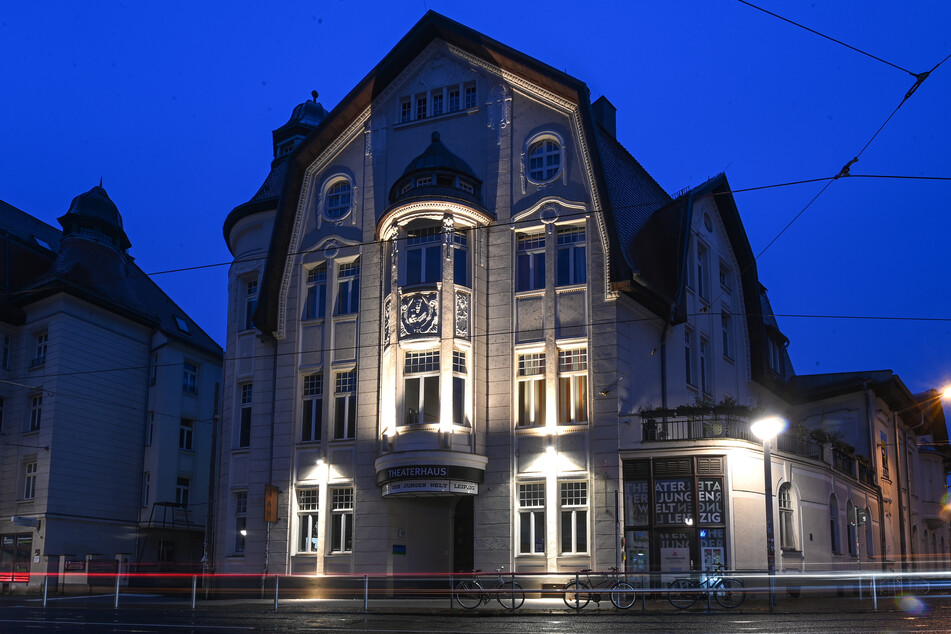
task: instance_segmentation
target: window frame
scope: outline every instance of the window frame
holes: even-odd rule
[[[533,351],[516,351],[516,382],[517,386],[516,405],[516,427],[522,429],[542,427],[546,425],[547,409],[546,368],[546,355],[544,351]]]
[[[306,270],[305,285],[303,319],[308,320],[324,319],[326,315],[327,289],[327,263],[323,262],[312,268]]]
[[[320,442],[322,438],[324,385],[324,375],[322,370],[302,376],[301,407],[301,432],[299,438],[302,443]]]
[[[238,448],[250,448],[253,405],[253,382],[244,382],[239,385],[239,408],[238,425],[236,443]]]
[[[248,495],[247,491],[233,491],[234,509],[234,538],[232,554],[235,555],[243,556],[246,550],[247,517],[248,499]]]
[[[22,492],[23,495],[22,500],[34,500],[36,492],[36,482],[38,470],[38,464],[36,458],[23,462],[23,476],[24,476]]]
[[[561,555],[567,555],[588,554],[590,546],[590,533],[588,525],[590,498],[588,494],[588,482],[583,480],[559,481],[559,550]],[[572,500],[577,497],[578,490],[583,498],[580,502]],[[571,488],[577,489],[572,492]]]
[[[527,292],[535,292],[546,289],[546,269],[545,265],[547,236],[545,230],[537,231],[516,233],[516,293]]]
[[[332,222],[341,221],[353,211],[355,195],[353,183],[349,177],[342,175],[336,175],[327,180],[324,190],[322,213],[325,219]]]
[[[588,391],[588,374],[589,368],[587,350],[586,346],[581,347],[559,348],[558,353],[557,403],[557,424],[562,425],[586,425],[589,421],[589,411],[590,401]],[[566,402],[564,389],[568,388]],[[566,409],[569,415],[565,417]]]
[[[801,552],[799,542],[799,533],[797,523],[797,517],[794,492],[790,482],[782,483],[777,492],[777,500],[779,511],[780,549],[786,551]]]
[[[334,313],[337,316],[356,315],[359,311],[359,286],[361,269],[360,260],[356,259],[348,262],[337,262],[337,294]]]
[[[587,276],[586,241],[587,233],[584,224],[558,226],[555,233],[556,250],[555,257],[555,287],[582,285],[587,283]]]
[[[30,363],[30,367],[36,367],[45,364],[47,359],[49,340],[49,334],[47,330],[34,334],[34,356]]]
[[[250,330],[254,328],[254,324],[253,317],[257,307],[259,290],[257,278],[243,280],[245,287],[245,313],[244,326],[243,330]]]
[[[351,554],[353,550],[354,495],[354,487],[334,487],[330,489],[331,499],[331,528],[330,532],[331,542],[330,553],[335,554]]]
[[[297,554],[317,554],[319,550],[320,524],[320,486],[306,486],[297,488],[296,493],[297,537],[296,550]],[[308,499],[304,504],[304,493]]]
[[[191,480],[191,478],[186,476],[178,476],[176,482],[176,504],[183,508],[187,508],[189,504]]]
[[[180,418],[179,435],[179,442],[178,446],[179,450],[193,452],[194,448],[195,420],[187,417]]]
[[[199,364],[188,360],[184,360],[183,363],[182,389],[184,393],[191,395],[198,395],[198,388]]]
[[[421,424],[435,425],[440,423],[441,415],[440,373],[441,367],[440,349],[435,349],[404,352],[403,367],[403,425],[409,426]],[[416,397],[415,403],[411,403],[413,393]]]
[[[40,429],[42,421],[43,397],[43,393],[35,393],[30,395],[29,394],[30,404],[30,416],[27,431],[32,432],[37,431]]]
[[[544,555],[547,550],[546,513],[546,482],[522,482],[517,485],[518,523],[518,555]]]
[[[558,179],[564,169],[565,158],[564,153],[564,143],[560,136],[550,132],[544,132],[533,136],[527,141],[525,147],[525,177],[531,183],[537,185],[545,185],[553,182]],[[532,164],[536,161],[542,161],[537,166]],[[553,164],[552,158],[556,159]]]
[[[334,427],[333,440],[351,440],[355,439],[356,415],[357,376],[356,369],[351,369],[334,372]]]

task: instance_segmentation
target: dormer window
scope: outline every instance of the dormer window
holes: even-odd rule
[[[528,178],[534,183],[544,183],[553,180],[561,172],[561,145],[553,138],[544,138],[531,144],[528,151]]]
[[[190,334],[189,324],[181,317],[175,315],[175,321],[177,326],[180,331],[186,334]]]

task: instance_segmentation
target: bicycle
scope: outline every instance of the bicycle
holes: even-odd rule
[[[706,592],[713,592],[714,598],[719,605],[725,608],[736,608],[745,600],[746,593],[743,584],[739,580],[722,577],[723,565],[716,565],[713,570],[714,574],[709,574],[701,581],[691,578],[678,578],[669,584],[668,600],[675,607],[679,609],[686,609],[692,606]]]
[[[883,595],[899,596],[908,595],[915,595],[920,596],[928,594],[930,590],[930,584],[926,578],[914,576],[908,577],[900,577],[895,577],[881,578],[877,584],[879,593]]]
[[[566,605],[571,608],[578,610],[582,609],[592,600],[599,604],[603,593],[595,591],[601,587],[609,591],[612,604],[619,609],[626,609],[631,607],[635,600],[635,591],[633,586],[625,581],[619,580],[617,576],[619,571],[618,567],[610,567],[610,574],[601,574],[599,580],[593,584],[590,574],[592,569],[583,569],[579,571],[579,575],[585,575],[583,580],[579,577],[566,583],[563,588],[564,592],[563,598]]]
[[[502,573],[504,565],[496,569],[498,580],[496,587],[488,590],[483,587],[475,575],[470,579],[463,579],[456,584],[454,590],[454,597],[459,604],[468,609],[473,609],[484,603],[489,603],[493,595],[503,608],[511,610],[517,609],[523,605],[525,600],[525,592],[515,580],[504,580]],[[481,570],[474,570],[473,575],[478,574]]]

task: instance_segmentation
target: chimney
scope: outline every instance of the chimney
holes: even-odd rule
[[[593,112],[595,121],[613,138],[616,138],[616,109],[605,96],[600,96],[592,105]]]

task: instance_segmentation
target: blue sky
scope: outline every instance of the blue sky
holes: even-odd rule
[[[351,2],[331,0],[272,3],[5,2],[0,10],[0,61],[4,116],[0,118],[0,198],[54,226],[75,196],[102,182],[122,214],[137,264],[148,273],[203,266],[199,269],[159,275],[154,279],[218,341],[224,343],[227,266],[230,257],[220,231],[226,213],[252,196],[266,177],[271,157],[271,134],[314,89],[330,110],[430,8],[587,82],[594,100],[604,93],[618,109],[618,138],[670,194],[725,171],[734,190],[833,176],[862,150],[916,81],[910,73],[926,72],[951,54],[951,3],[820,0],[809,3],[758,2],[760,6],[880,58],[876,60],[733,0],[526,3],[425,1]],[[951,299],[948,295],[947,235],[951,234],[951,180],[847,178],[833,183],[783,232],[826,184],[822,182],[736,193],[737,205],[758,260],[759,269],[799,373],[893,368],[914,392],[951,381]],[[852,174],[951,178],[951,60],[937,68],[902,106],[851,167]]]

